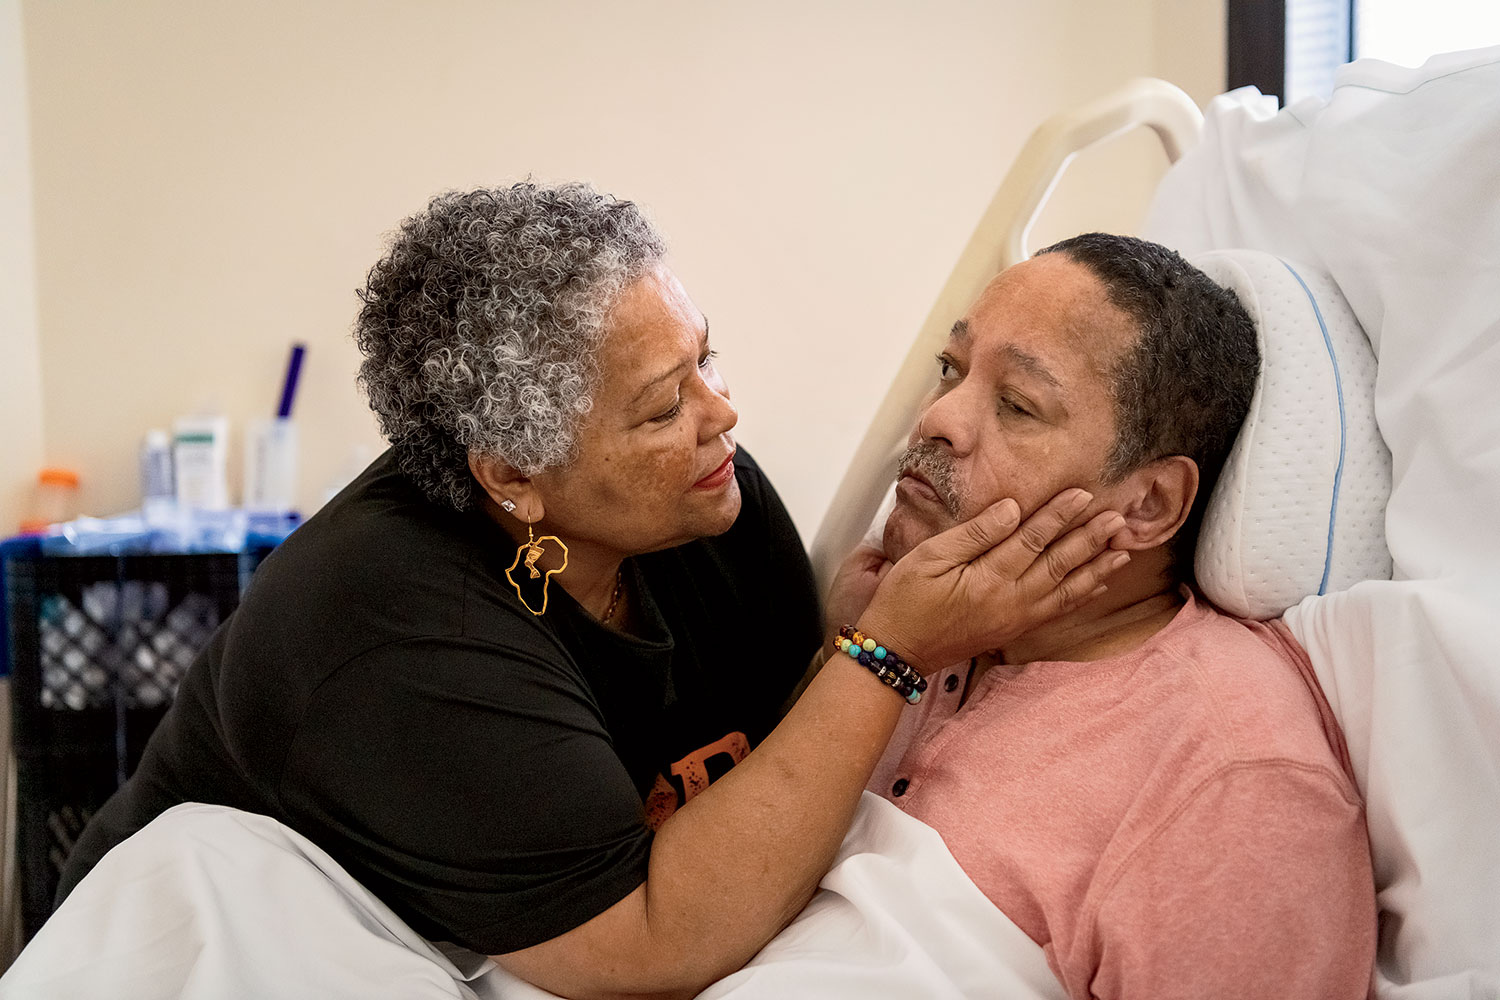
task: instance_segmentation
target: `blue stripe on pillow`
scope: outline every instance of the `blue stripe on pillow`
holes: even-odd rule
[[[1335,474],[1330,508],[1324,566],[1318,594],[1325,595],[1331,568],[1335,528],[1345,456],[1347,433],[1344,398],[1338,360],[1324,319],[1315,297],[1299,274],[1283,259],[1283,264],[1302,288],[1314,310],[1331,363],[1339,407],[1339,424],[1340,436],[1339,459]]]

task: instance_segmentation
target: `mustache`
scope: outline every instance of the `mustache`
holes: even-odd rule
[[[951,456],[941,447],[932,441],[921,441],[910,446],[903,452],[898,466],[901,476],[914,471],[930,483],[951,515],[957,519],[960,515],[960,498]]]

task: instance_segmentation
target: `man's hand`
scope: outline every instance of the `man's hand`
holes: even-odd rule
[[[1011,498],[1000,501],[969,520],[921,543],[886,572],[859,624],[862,631],[877,638],[924,672],[994,649],[1102,593],[1105,579],[1129,561],[1129,553],[1108,550],[1109,539],[1125,525],[1118,512],[1103,511],[1076,528],[1093,496],[1075,488],[1059,494],[1021,523],[1018,505]]]
[[[868,606],[878,586],[893,565],[882,550],[861,543],[842,562],[831,584],[825,603],[825,635],[831,636],[841,627],[856,622]]]

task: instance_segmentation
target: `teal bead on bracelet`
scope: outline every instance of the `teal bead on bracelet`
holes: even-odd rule
[[[891,687],[909,703],[915,704],[920,701],[928,682],[918,672],[894,653],[853,627],[846,625],[839,630],[839,635],[835,642],[836,648],[870,670],[883,683]]]

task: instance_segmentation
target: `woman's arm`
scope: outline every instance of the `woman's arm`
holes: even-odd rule
[[[537,946],[495,957],[505,969],[541,987],[577,1000],[631,996],[689,997],[746,962],[805,905],[834,857],[868,777],[879,760],[905,701],[849,657],[835,657],[821,670],[781,724],[746,759],[668,819],[655,836],[646,882],[610,909],[565,934]],[[1090,497],[1071,490],[1048,503],[1017,530],[1019,512],[1013,501],[1001,501],[971,521],[923,543],[888,573],[858,625],[887,644],[927,671],[1004,642],[1093,594],[1124,557],[1105,548],[1121,522],[1117,514],[1105,513],[1059,539],[1081,514]]]

